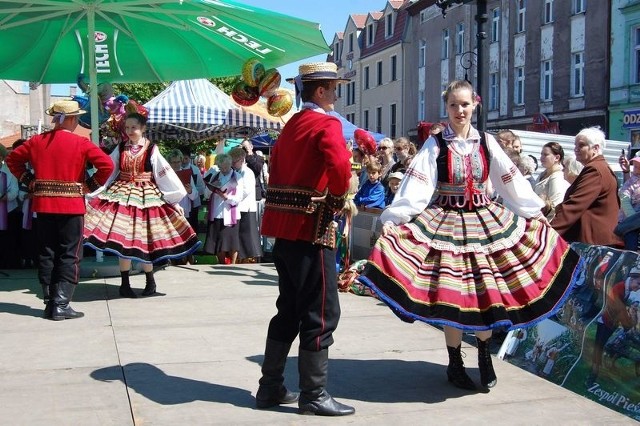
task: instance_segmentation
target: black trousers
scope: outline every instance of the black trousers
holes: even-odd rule
[[[38,224],[36,229],[38,240],[39,263],[38,276],[41,284],[49,286],[62,281],[77,285],[79,278],[79,264],[82,257],[82,240],[84,221],[84,215],[45,214],[38,213]]]
[[[340,315],[335,259],[336,255],[335,251],[307,242],[276,239],[273,249],[273,259],[279,278],[279,296],[276,303],[277,313],[270,321],[267,338],[290,344],[300,334],[300,348],[309,351],[318,351],[328,348],[333,342],[332,334],[337,327]]]
[[[4,231],[0,231],[0,269],[19,269],[21,266],[21,258],[20,237],[22,229],[22,213],[20,208],[16,208],[8,213],[8,229]]]

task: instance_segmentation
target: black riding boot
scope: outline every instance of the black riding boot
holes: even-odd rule
[[[482,386],[488,388],[494,387],[497,383],[497,378],[493,368],[490,347],[491,338],[484,341],[477,338],[476,337],[478,350],[478,362]]]
[[[136,298],[138,297],[135,292],[134,293],[130,286],[129,275],[129,271],[120,271],[121,277],[121,285],[119,289],[119,293],[121,297],[130,298]]]
[[[353,414],[356,410],[352,407],[338,402],[331,397],[326,390],[328,363],[328,349],[317,351],[309,351],[300,349],[299,353],[298,364],[300,379],[300,386],[301,392],[299,400],[299,413],[309,415],[334,416],[340,416]]]
[[[461,352],[461,344],[456,347],[447,346],[449,357],[449,364],[447,368],[447,373],[448,381],[458,388],[469,390],[475,390],[476,386],[467,374],[465,370]]]
[[[77,312],[71,308],[70,303],[77,286],[78,285],[63,281],[56,284],[55,286],[55,294],[53,298],[51,319],[55,321],[70,319],[80,318],[85,315],[81,312]]]
[[[283,385],[284,379],[283,375],[286,361],[291,345],[292,344],[277,341],[267,338],[262,370],[262,376],[259,382],[259,388],[256,395],[256,406],[261,409],[268,408],[282,404],[290,404],[298,401],[299,395],[298,393],[291,392]]]
[[[142,293],[143,296],[150,296],[156,293],[156,284],[154,278],[154,273],[155,272],[151,271],[149,272],[145,272],[146,280],[146,284],[144,289]]]
[[[41,284],[43,292],[43,301],[45,305],[44,313],[43,314],[43,318],[47,319],[51,319],[52,315],[52,304],[53,304],[51,296],[50,287],[48,284]]]

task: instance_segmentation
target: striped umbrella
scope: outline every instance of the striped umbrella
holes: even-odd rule
[[[236,107],[227,94],[206,79],[174,81],[162,92],[144,105],[149,111],[147,126],[148,137],[154,140],[177,140],[187,142],[194,142],[212,138],[226,128],[225,121],[230,110]]]

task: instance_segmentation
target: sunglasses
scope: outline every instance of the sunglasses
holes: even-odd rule
[[[386,150],[390,148],[389,147],[383,146],[379,147],[378,146],[378,151],[382,150]]]

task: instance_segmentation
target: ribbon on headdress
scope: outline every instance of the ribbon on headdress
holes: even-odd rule
[[[60,124],[62,124],[64,121],[66,117],[67,116],[63,113],[55,113],[55,114],[53,117],[52,122],[56,122],[56,121]]]
[[[296,107],[299,108],[301,101],[301,93],[303,89],[303,84],[302,77],[303,76],[299,75],[294,78],[295,86],[296,103]]]

